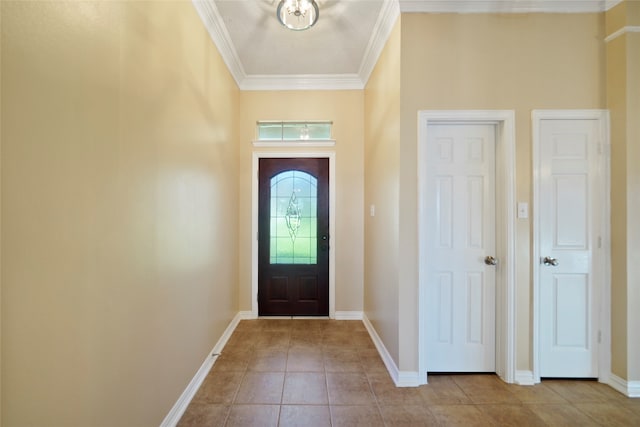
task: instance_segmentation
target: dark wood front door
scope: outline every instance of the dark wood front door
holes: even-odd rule
[[[325,158],[260,158],[259,163],[258,288],[259,316],[328,316],[329,309],[329,160]]]

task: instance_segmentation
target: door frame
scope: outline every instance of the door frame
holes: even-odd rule
[[[603,285],[597,290],[600,301],[598,312],[593,314],[596,316],[595,323],[599,331],[598,356],[598,378],[600,382],[608,383],[611,369],[611,312],[610,279],[611,263],[610,256],[611,250],[610,227],[610,122],[608,110],[595,109],[583,110],[532,110],[532,149],[533,195],[532,223],[533,243],[531,262],[533,294],[532,315],[533,322],[532,329],[533,381],[537,383],[541,381],[539,372],[540,362],[540,347],[539,343],[540,331],[540,284],[540,244],[539,237],[540,221],[539,208],[540,196],[541,160],[540,151],[541,147],[540,128],[542,120],[597,120],[601,122],[598,146],[599,153],[596,174],[600,177],[597,181],[601,184],[599,189],[602,209],[600,213],[599,235],[601,239],[601,248],[603,252],[603,264],[599,275],[593,281],[598,281]]]
[[[299,151],[273,152],[275,151],[254,151],[252,163],[252,226],[251,230],[252,242],[251,248],[252,254],[252,275],[251,273],[252,287],[251,295],[252,301],[252,318],[258,318],[258,211],[259,205],[258,201],[259,193],[258,183],[259,159],[264,158],[325,158],[329,160],[329,318],[335,318],[335,214],[335,175],[336,171],[335,164],[336,156],[334,151],[317,152]]]
[[[515,116],[514,110],[423,110],[418,112],[418,247],[418,257],[419,309],[418,313],[419,369],[419,382],[427,384],[427,365],[426,312],[427,308],[426,291],[426,265],[428,261],[426,227],[419,221],[427,212],[427,202],[424,197],[427,174],[425,161],[428,126],[435,124],[496,124],[496,176],[496,254],[502,267],[496,275],[496,372],[506,383],[515,382],[515,362],[516,298],[515,279],[516,275],[515,254],[516,241],[515,226]]]

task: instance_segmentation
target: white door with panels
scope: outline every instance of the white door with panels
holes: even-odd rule
[[[599,161],[604,147],[600,139],[602,120],[568,119],[543,119],[538,122],[536,178],[535,182],[537,202],[535,224],[538,250],[534,254],[537,269],[539,346],[538,353],[539,377],[598,377],[598,307],[602,259],[601,211],[606,202],[602,193],[602,177],[599,171]]]
[[[426,229],[426,295],[427,299],[426,331],[427,372],[495,372],[495,331],[496,269],[500,265],[496,259],[495,230],[495,158],[496,124],[463,124],[429,124],[427,129],[425,194],[426,198],[426,215],[423,219]]]

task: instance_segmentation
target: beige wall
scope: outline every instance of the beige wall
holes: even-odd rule
[[[401,235],[400,253],[401,269],[407,276],[400,282],[401,294],[406,287],[407,298],[400,302],[406,321],[400,329],[400,341],[411,347],[407,354],[417,354],[413,349],[417,340],[417,310],[411,299],[417,294],[417,163],[417,130],[416,119],[418,110],[467,109],[514,109],[516,116],[516,200],[531,203],[531,109],[562,109],[603,108],[605,104],[604,79],[604,19],[602,14],[463,15],[455,14],[402,14],[401,163],[400,187],[401,223],[408,227]],[[516,232],[517,304],[517,369],[531,370],[531,333],[530,220],[518,220]],[[417,359],[412,359],[404,369],[413,370],[417,369]]]
[[[613,310],[611,314],[612,330],[612,372],[622,378],[627,378],[627,261],[626,255],[627,237],[627,209],[626,116],[626,84],[627,78],[626,55],[626,37],[620,37],[608,43],[606,47],[607,75],[607,107],[610,111],[611,131],[611,209],[612,225],[611,232],[612,236],[611,259],[612,263],[611,276],[612,281],[611,294]],[[616,13],[624,7],[615,7],[607,16],[607,35],[621,27],[613,25],[611,15]]]
[[[287,148],[266,149],[253,147],[252,142],[255,138],[257,120],[333,120],[333,136],[336,141],[335,147],[325,148],[308,148],[298,150],[317,153],[334,151],[336,158],[336,201],[335,236],[331,237],[336,259],[335,266],[335,311],[362,311],[363,291],[363,227],[362,222],[363,210],[364,172],[363,145],[364,136],[363,125],[364,103],[363,91],[245,91],[241,93],[239,132],[239,176],[240,182],[238,219],[240,226],[238,231],[239,253],[239,276],[240,310],[250,311],[252,307],[251,282],[251,250],[252,240],[251,229],[252,203],[251,188],[253,152],[275,151],[284,152]]]
[[[397,366],[400,358],[399,347],[399,270],[399,216],[400,135],[400,63],[401,19],[398,19],[390,36],[365,88],[365,207],[364,217],[365,229],[365,289],[364,310],[367,317],[371,322]],[[375,205],[375,216],[371,217],[368,210]]]
[[[632,381],[640,379],[640,340],[637,332],[640,328],[640,315],[637,308],[640,303],[640,225],[637,220],[637,213],[640,206],[640,127],[640,35],[636,33],[626,33],[607,43],[607,106],[611,113],[612,167],[612,195],[611,199],[612,225],[612,372],[623,379]],[[640,26],[640,3],[626,1],[606,12],[606,33],[612,34],[626,26]]]
[[[237,122],[240,94],[190,2],[2,2],[2,11],[2,421],[4,426],[158,426],[185,388],[237,310]]]

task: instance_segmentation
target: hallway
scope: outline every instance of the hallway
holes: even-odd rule
[[[535,386],[521,386],[506,384],[494,375],[442,375],[429,377],[429,384],[416,388],[396,388],[362,322],[358,321],[257,319],[240,322],[208,376],[198,391],[178,425],[182,427],[195,426],[455,426],[640,426],[640,399],[629,399],[605,385],[589,381],[549,380]]]

